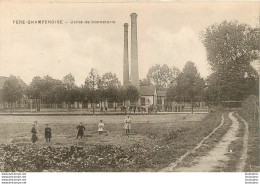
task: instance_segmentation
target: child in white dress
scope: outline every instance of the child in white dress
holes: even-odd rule
[[[124,128],[126,132],[127,135],[129,135],[131,127],[131,119],[128,114],[125,120],[125,123]]]
[[[102,120],[101,119],[98,125],[98,130],[99,134],[102,134],[104,131],[104,124]]]

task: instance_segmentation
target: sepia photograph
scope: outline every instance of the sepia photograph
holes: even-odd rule
[[[259,2],[187,2],[83,3],[61,3],[51,2],[47,3],[0,1],[0,172],[6,173],[49,172],[219,172],[260,172],[259,153],[259,88],[260,54]]]

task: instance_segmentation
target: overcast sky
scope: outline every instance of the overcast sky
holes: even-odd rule
[[[101,75],[109,71],[115,73],[122,82],[123,64],[123,23],[130,23],[130,13],[137,12],[138,30],[139,72],[140,78],[144,78],[148,71],[149,67],[156,64],[166,64],[169,66],[176,66],[181,70],[187,61],[190,60],[195,63],[202,77],[206,77],[210,73],[210,69],[206,59],[206,51],[200,40],[200,32],[204,31],[207,27],[215,23],[219,23],[224,20],[237,20],[241,23],[246,23],[255,27],[259,22],[259,3],[255,2],[239,3],[240,2],[228,3],[204,3],[177,2],[173,3],[117,3],[113,4],[69,3],[65,4],[57,3],[52,3],[48,4],[44,3],[33,4],[11,3],[0,3],[0,76],[6,76],[13,75],[20,76],[28,85],[34,76],[43,76],[47,74],[55,78],[61,79],[67,74],[71,72],[74,76],[78,85],[83,84],[91,68],[96,68]],[[29,25],[13,24],[13,20],[61,20],[65,21],[78,20],[108,20],[115,21],[115,24],[78,24],[48,25]],[[130,43],[130,25],[129,27],[129,45]],[[129,46],[129,57],[130,55],[130,44]]]

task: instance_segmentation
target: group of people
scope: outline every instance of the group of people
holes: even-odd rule
[[[84,134],[84,132],[86,129],[83,125],[83,124],[81,121],[80,123],[76,128],[78,132],[77,133],[77,138],[80,138],[78,137],[82,138]],[[100,122],[98,124],[98,133],[101,134],[104,132],[104,124],[102,120],[100,120]]]
[[[34,144],[38,139],[37,135],[38,131],[38,123],[39,122],[35,121],[31,130],[32,136],[31,140]],[[129,136],[131,128],[131,119],[128,114],[124,122],[124,127],[126,135]],[[48,124],[46,124],[44,135],[45,135],[46,142],[49,143],[51,141],[52,135],[52,131]],[[84,135],[84,132],[86,129],[81,121],[80,124],[76,127],[77,131],[77,135],[76,138],[79,138],[80,136],[81,140]],[[104,132],[104,128],[105,126],[103,122],[103,120],[99,120],[101,121],[98,124],[98,133],[101,134]]]
[[[35,121],[31,130],[32,136],[32,138],[31,139],[34,144],[38,139],[37,133],[38,131],[38,123],[39,122]],[[51,127],[50,129],[49,124],[46,124],[45,131],[45,136],[46,142],[50,142],[52,137]]]

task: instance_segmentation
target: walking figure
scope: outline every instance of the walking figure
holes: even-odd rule
[[[84,134],[85,128],[82,124],[82,122],[80,122],[80,123],[77,127],[78,133],[77,134],[77,138],[80,137],[81,137],[81,139]]]
[[[47,143],[50,142],[50,141],[52,137],[51,128],[50,129],[49,124],[46,124],[45,133],[45,138]]]
[[[31,137],[32,143],[34,143],[38,140],[37,133],[36,125],[34,123],[31,130],[32,135],[32,139]]]
[[[104,131],[104,124],[102,120],[101,119],[98,125],[98,130],[99,134],[102,134]]]
[[[124,128],[126,132],[126,133],[129,137],[131,126],[131,119],[128,114],[125,120],[125,123]]]

